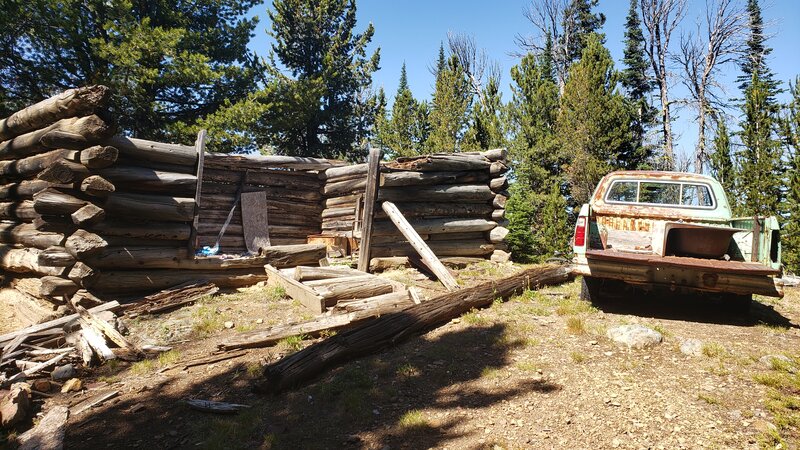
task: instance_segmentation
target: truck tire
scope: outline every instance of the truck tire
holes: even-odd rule
[[[596,278],[584,276],[582,277],[581,286],[580,299],[592,303],[599,303],[602,301],[600,291],[602,280]]]

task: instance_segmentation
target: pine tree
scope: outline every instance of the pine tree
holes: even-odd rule
[[[602,44],[599,36],[592,34],[587,40],[587,45],[579,62],[573,65],[561,99],[557,125],[560,147],[569,159],[566,173],[574,203],[578,204],[586,202],[602,176],[614,168],[621,167],[631,149],[632,140],[629,125],[629,111],[622,96],[617,91],[617,77],[609,51]]]
[[[800,81],[800,75],[795,80],[794,85],[790,85],[791,100],[786,109],[786,114],[783,120],[782,132],[785,144],[793,154],[788,174],[785,211],[786,218],[781,237],[783,251],[782,258],[784,264],[787,269],[795,273],[800,272],[800,89],[798,85]]]
[[[463,150],[468,151],[477,151],[504,146],[505,142],[501,117],[503,107],[502,100],[502,94],[499,90],[499,81],[493,77],[488,80],[483,90],[484,102],[478,102],[472,109],[469,121],[470,125],[464,137]]]
[[[561,186],[554,182],[548,195],[547,195],[542,214],[543,223],[548,224],[541,231],[541,240],[545,245],[543,253],[547,256],[563,255],[569,252],[569,242],[570,238],[567,209],[567,203],[561,191]]]
[[[749,28],[749,33],[745,44],[747,49],[741,59],[740,64],[742,74],[736,79],[739,84],[739,89],[743,92],[747,91],[754,73],[758,73],[759,77],[769,93],[768,102],[774,104],[776,95],[780,92],[779,87],[780,83],[774,79],[774,74],[767,68],[767,60],[773,49],[767,46],[763,20],[758,0],[747,0],[747,9]]]
[[[430,115],[430,124],[431,130],[425,145],[427,151],[438,152],[454,152],[459,151],[467,120],[467,116],[471,103],[471,95],[468,81],[458,60],[453,54],[445,60],[443,47],[441,47],[437,67],[435,90],[433,96]]]
[[[710,162],[712,174],[722,185],[728,197],[729,202],[734,211],[738,211],[738,197],[736,194],[736,172],[732,155],[730,135],[725,121],[722,118],[718,123],[715,137],[713,142],[714,146],[714,150],[710,157]]]
[[[115,91],[114,108],[122,130],[136,137],[160,139],[195,139],[183,135],[184,130],[223,106],[245,99],[254,90],[260,65],[247,46],[258,19],[245,17],[258,0],[157,1],[97,0],[74,1],[46,0],[27,1],[9,0],[3,3],[0,23],[3,33],[0,43],[0,117],[68,88],[93,84],[106,84]]]
[[[625,166],[632,169],[641,167],[652,157],[653,147],[645,146],[644,139],[648,130],[654,123],[656,111],[650,102],[649,97],[653,89],[653,83],[648,75],[649,65],[645,56],[644,48],[645,42],[640,19],[638,13],[638,0],[631,0],[625,27],[625,45],[623,62],[626,68],[620,74],[621,85],[625,88],[632,116],[631,127],[633,138],[632,159],[625,162]]]
[[[782,149],[775,135],[777,128],[777,108],[769,99],[770,92],[768,84],[761,79],[758,71],[752,73],[751,80],[745,92],[744,114],[740,126],[741,130],[739,134],[742,144],[742,148],[737,156],[738,164],[741,168],[740,191],[742,198],[742,209],[745,214],[778,215],[782,201]]]
[[[363,158],[362,140],[372,118],[363,116],[372,109],[362,104],[371,97],[362,94],[371,84],[371,75],[379,66],[379,50],[367,57],[366,48],[374,35],[374,27],[370,24],[363,33],[355,33],[356,19],[356,0],[274,0],[269,15],[271,22],[271,35],[274,39],[269,67],[270,82],[265,88],[269,107],[260,124],[263,130],[263,140],[287,154],[307,156]]]
[[[376,109],[373,132],[371,137],[373,145],[378,148],[385,149],[386,145],[387,135],[391,132],[389,118],[387,114],[387,102],[385,92],[382,86],[380,87],[376,96]]]
[[[400,156],[412,156],[420,153],[421,143],[417,141],[417,123],[418,105],[408,85],[407,78],[406,67],[405,62],[402,67],[398,89],[394,101],[389,127],[390,131],[387,137],[386,144],[391,156],[395,157]]]
[[[601,43],[605,40],[603,35],[598,34],[605,22],[605,16],[601,13],[598,14],[592,13],[592,8],[597,6],[599,0],[572,0],[564,12],[563,25],[563,37],[566,41],[561,43],[564,48],[567,61],[570,63],[580,59],[582,53],[588,42],[589,35],[597,33]]]

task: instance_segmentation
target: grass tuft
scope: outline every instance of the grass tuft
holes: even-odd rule
[[[584,334],[586,331],[585,325],[583,319],[576,317],[569,317],[566,322],[567,330],[570,333],[576,335]]]
[[[308,337],[305,335],[300,335],[290,336],[283,339],[279,341],[279,345],[283,346],[287,349],[293,351],[300,351],[303,347],[303,341]]]
[[[726,349],[721,344],[710,342],[711,343],[706,343],[702,345],[701,351],[704,356],[711,358],[718,357],[722,356],[726,354]]]
[[[431,427],[430,423],[423,412],[419,410],[410,410],[403,414],[398,421],[398,427],[404,430],[417,430]]]
[[[585,362],[588,358],[584,353],[573,351],[570,355],[572,361],[579,364]]]

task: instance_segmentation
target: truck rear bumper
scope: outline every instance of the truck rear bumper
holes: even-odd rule
[[[622,261],[611,259],[597,259],[578,256],[575,262],[575,270],[577,274],[599,278],[613,279],[636,285],[664,288],[671,290],[685,290],[701,292],[729,293],[746,295],[753,294],[775,297],[784,297],[783,285],[776,277],[761,273],[727,272],[718,268],[714,270],[705,270],[695,267],[682,267],[675,265],[661,266],[650,263],[638,263],[628,260]]]

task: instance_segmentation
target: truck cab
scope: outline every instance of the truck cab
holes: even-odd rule
[[[781,272],[781,251],[779,225],[776,217],[734,217],[722,185],[711,177],[694,173],[650,171],[619,171],[608,174],[600,181],[589,202],[581,207],[576,224],[573,243],[575,269],[584,277],[582,296],[590,300],[600,299],[605,284],[623,283],[646,290],[667,290],[675,292],[719,294],[741,307],[749,306],[753,294],[777,297],[783,297],[783,288],[778,279]]]

